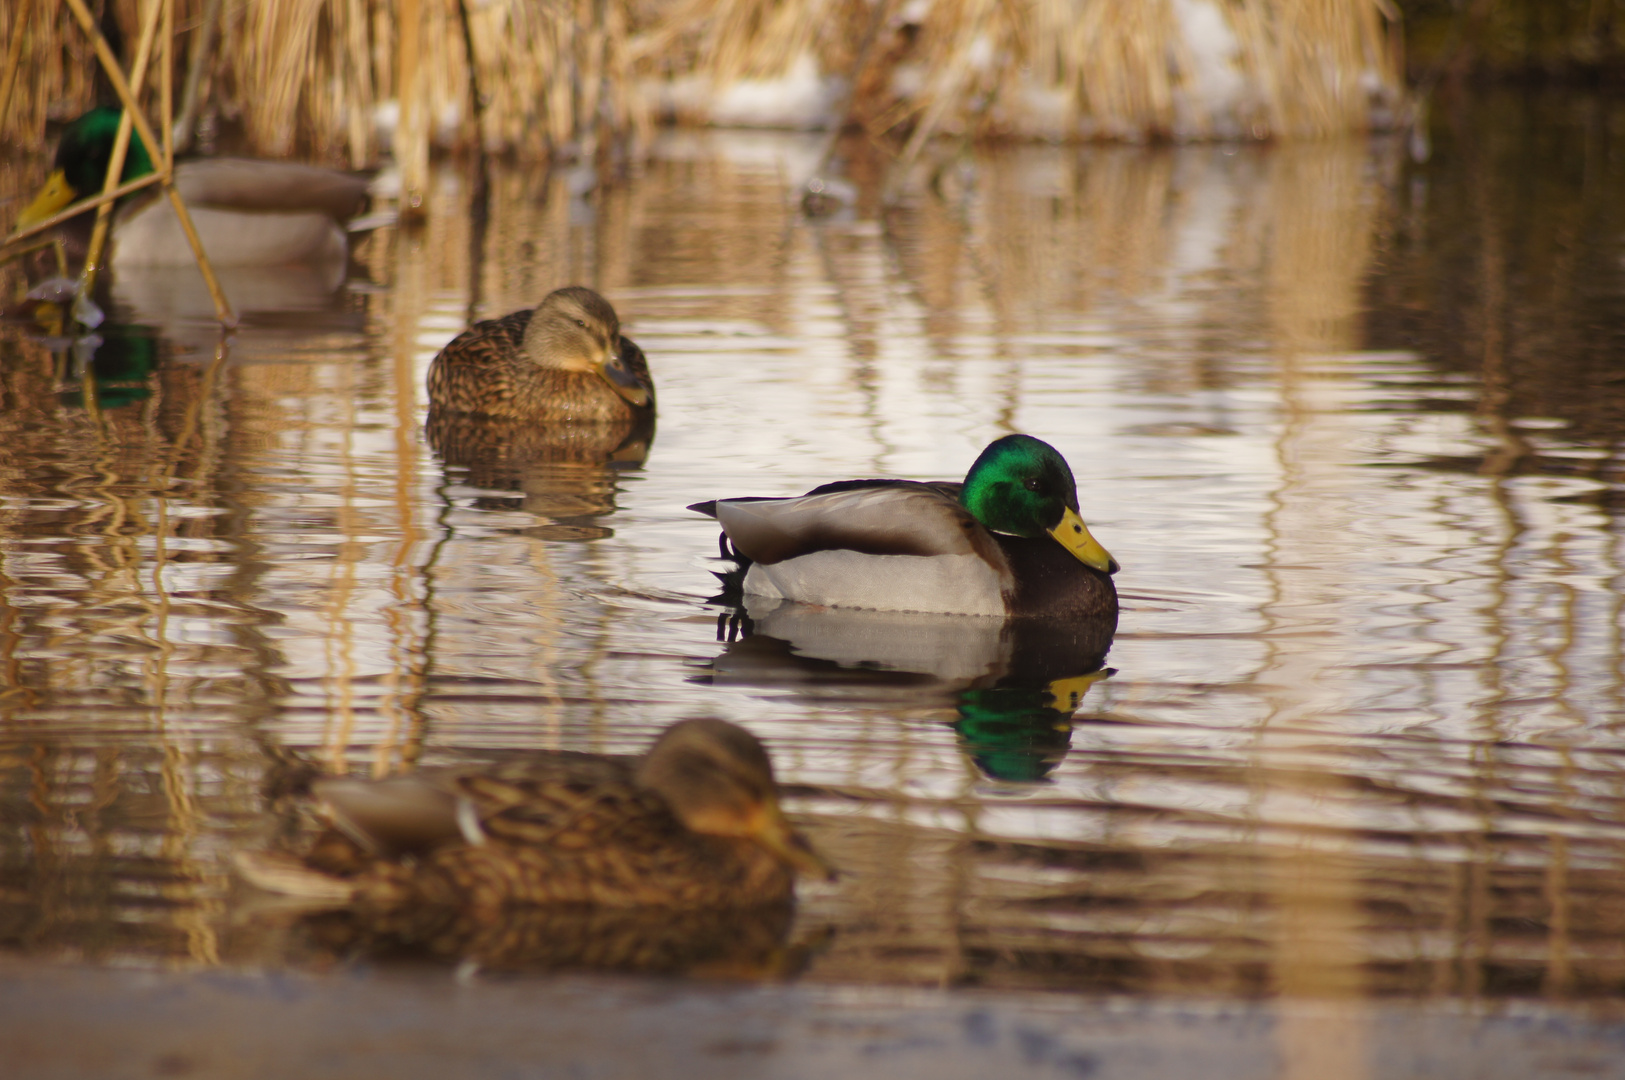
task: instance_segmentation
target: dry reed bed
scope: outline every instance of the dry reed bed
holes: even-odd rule
[[[871,134],[907,135],[917,144],[938,133],[1086,138],[1312,137],[1371,127],[1400,100],[1397,14],[1385,0],[930,0],[382,0],[224,0],[201,88],[208,109],[241,126],[251,150],[272,156],[297,152],[360,166],[381,152],[377,108],[400,98],[403,62],[424,122],[403,130],[450,147],[475,144],[532,158],[591,151],[607,137],[645,136],[662,116],[662,89],[678,82],[714,88],[780,76],[805,56],[842,78],[834,95]],[[13,147],[42,147],[47,119],[72,116],[93,102],[92,54],[61,0],[20,0],[0,7],[0,38],[18,58],[0,121],[0,138]],[[178,86],[209,8],[208,0],[176,0]],[[131,42],[141,0],[109,0]],[[468,56],[472,52],[483,109],[472,108]],[[418,35],[401,33],[414,10]],[[675,119],[705,120],[704,108]]]

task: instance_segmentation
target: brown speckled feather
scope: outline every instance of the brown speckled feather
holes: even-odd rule
[[[354,911],[321,913],[308,922],[317,940],[339,956],[422,954],[448,962],[474,961],[486,970],[587,970],[757,978],[775,976],[794,969],[807,949],[787,944],[794,908],[788,901],[744,907],[676,909],[607,908],[579,905],[512,907],[495,920],[485,911],[439,906],[396,909],[383,920],[369,919]]]
[[[250,857],[245,873],[260,866],[265,887],[305,895],[336,896],[386,929],[399,913],[425,907],[452,907],[490,912],[510,907],[582,904],[612,908],[740,907],[789,901],[795,879],[791,860],[824,867],[780,816],[767,754],[747,731],[720,720],[689,720],[668,728],[649,753],[638,760],[581,754],[543,754],[476,771],[433,771],[381,781],[332,778],[310,784],[333,824],[298,861],[285,856]]]
[[[496,319],[479,322],[455,338],[433,359],[428,378],[429,399],[433,410],[545,422],[563,421],[630,422],[653,416],[653,385],[642,349],[625,337],[618,338],[622,363],[634,374],[637,384],[651,392],[649,407],[639,409],[620,395],[603,379],[590,373],[547,368],[532,363],[525,357],[524,337],[535,310],[527,308]]]
[[[481,845],[450,844],[411,864],[380,864],[362,876],[360,897],[364,903],[387,907],[423,903],[498,908],[514,904],[587,903],[608,906],[660,905],[681,907],[784,900],[789,896],[793,878],[783,865],[749,840],[706,836],[689,831],[676,819],[661,796],[635,786],[625,761],[585,758],[550,758],[456,778],[456,792],[471,800],[487,841]]]
[[[626,789],[601,789],[564,802],[557,822],[492,821],[491,837],[484,845],[449,845],[414,863],[386,863],[375,866],[358,880],[357,900],[365,906],[388,909],[429,905],[455,906],[491,911],[515,905],[588,904],[607,907],[707,907],[783,901],[790,897],[794,878],[788,869],[750,840],[699,835],[683,828],[658,798]],[[545,846],[524,841],[546,836]]]

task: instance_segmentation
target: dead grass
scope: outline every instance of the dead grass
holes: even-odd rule
[[[540,157],[594,150],[609,135],[647,135],[654,122],[648,84],[694,76],[720,86],[741,78],[771,78],[811,54],[825,71],[850,75],[863,59],[851,116],[874,133],[908,134],[916,147],[937,133],[1131,139],[1231,135],[1303,138],[1361,129],[1372,124],[1374,99],[1399,100],[1397,26],[1386,0],[937,0],[927,7],[882,0],[418,0],[421,34],[415,87],[427,118],[423,139]],[[204,69],[201,98],[220,120],[240,125],[252,151],[273,155],[295,153],[359,165],[375,160],[381,148],[373,119],[378,104],[398,97],[398,0],[240,0],[223,4],[216,46]],[[92,54],[59,0],[17,0],[0,8],[0,37],[18,57],[0,129],[6,145],[41,148],[47,119],[70,117],[93,103]],[[1196,55],[1181,29],[1195,8],[1222,19],[1235,43],[1228,69],[1250,89],[1219,113],[1203,95]],[[205,0],[175,0],[177,86],[204,17]],[[475,131],[459,2],[465,9],[484,102],[481,131]],[[109,0],[132,42],[142,0]]]

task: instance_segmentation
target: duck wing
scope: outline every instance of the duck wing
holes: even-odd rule
[[[858,481],[827,484],[802,497],[782,499],[729,499],[690,507],[716,517],[735,548],[752,561],[769,565],[822,551],[843,550],[872,555],[952,556],[976,554],[998,568],[1005,561],[993,536],[946,490],[947,485],[901,481]]]
[[[477,770],[437,769],[379,780],[336,777],[313,781],[311,790],[335,828],[367,852],[385,857],[425,853],[454,842],[480,843],[492,836],[517,843],[546,843],[549,835],[569,830],[585,809],[601,810],[606,805],[650,796],[633,786],[631,761],[588,754],[556,753]]]
[[[373,780],[337,776],[312,782],[311,790],[333,827],[369,854],[386,857],[427,852],[463,836],[458,821],[458,801],[454,792],[428,777],[415,775]]]
[[[368,180],[361,176],[298,163],[234,158],[213,158],[188,161],[176,168],[175,185],[188,205],[254,212],[319,212],[341,223],[360,212],[368,195]]]
[[[480,321],[461,333],[444,347],[431,362],[427,383],[432,416],[439,411],[500,414],[514,393],[513,358],[522,354],[524,334],[533,314],[532,309],[524,309],[496,319]]]

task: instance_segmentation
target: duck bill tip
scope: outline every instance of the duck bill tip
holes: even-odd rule
[[[1084,564],[1109,575],[1118,573],[1119,565],[1115,559],[1091,534],[1077,512],[1068,508],[1060,521],[1050,532],[1051,536]]]
[[[617,353],[609,357],[598,369],[600,375],[620,397],[639,408],[647,408],[650,402],[650,393],[647,387],[639,384],[630,370],[623,365]]]
[[[838,871],[819,854],[802,834],[795,830],[775,807],[768,814],[755,834],[757,841],[779,860],[800,872],[820,880],[833,882],[840,876]]]

